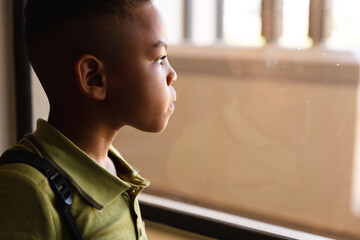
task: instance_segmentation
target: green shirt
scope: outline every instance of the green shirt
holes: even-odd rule
[[[56,164],[59,172],[64,174],[72,187],[73,199],[71,210],[80,231],[84,239],[99,239],[103,240],[126,239],[147,239],[138,203],[137,196],[141,190],[149,185],[149,181],[141,177],[134,168],[129,165],[112,146],[110,150],[119,177],[115,176],[99,165],[46,121],[39,119],[37,123],[37,130],[32,134]],[[68,230],[54,205],[54,195],[45,176],[31,166],[24,164],[8,164],[0,166],[0,239],[69,239]],[[8,150],[26,150],[41,155],[33,144],[24,137],[15,147]]]

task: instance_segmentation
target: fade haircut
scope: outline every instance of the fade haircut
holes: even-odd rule
[[[101,18],[107,15],[116,15],[121,20],[131,20],[133,10],[140,6],[151,2],[151,0],[27,0],[24,12],[25,18],[25,40],[27,46],[31,46],[31,43],[46,35],[51,33],[55,29],[60,26],[67,23],[71,23],[77,20],[101,20]]]
[[[126,39],[128,34],[132,29],[131,24],[136,17],[135,13],[137,9],[147,4],[151,4],[153,0],[27,0],[24,11],[25,19],[25,44],[28,57],[51,103],[55,95],[58,96],[58,91],[53,88],[61,87],[61,81],[56,81],[66,79],[73,76],[73,64],[77,58],[84,54],[91,54],[97,57],[103,57],[107,58],[113,54],[113,48],[121,45],[122,39]],[[116,27],[121,25],[126,27]]]

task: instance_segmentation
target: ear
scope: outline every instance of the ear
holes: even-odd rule
[[[106,95],[107,84],[104,69],[103,63],[99,59],[94,56],[89,54],[85,54],[78,58],[74,65],[74,70],[76,79],[78,86],[82,93],[92,99],[101,101],[105,99]]]

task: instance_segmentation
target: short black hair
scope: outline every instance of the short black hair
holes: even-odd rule
[[[131,19],[133,9],[147,3],[151,2],[151,0],[27,0],[24,12],[25,18],[25,40],[28,46],[29,42],[36,41],[38,37],[40,37],[49,33],[57,27],[67,22],[70,23],[77,19],[81,19],[85,20],[89,19],[100,18],[105,15],[110,15],[108,14],[116,15],[121,20],[127,20]]]
[[[77,58],[84,54],[91,54],[97,57],[109,57],[113,53],[112,46],[121,46],[120,41],[127,38],[129,32],[132,28],[131,24],[136,16],[136,10],[147,4],[151,4],[153,0],[27,0],[24,11],[25,19],[25,41],[26,51],[31,64],[39,79],[48,97],[50,105],[54,97],[59,98],[59,89],[55,90],[54,85],[64,85],[63,80],[72,77],[73,71],[73,65]],[[124,23],[127,28],[117,27]],[[117,34],[112,34],[113,30]]]

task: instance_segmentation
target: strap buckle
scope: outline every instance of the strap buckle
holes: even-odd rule
[[[69,187],[69,186],[62,175],[61,175],[56,171],[54,171],[52,175],[49,177],[49,181],[51,184],[55,193],[56,194],[60,196],[64,203],[66,203],[69,207],[72,203],[71,191]]]

